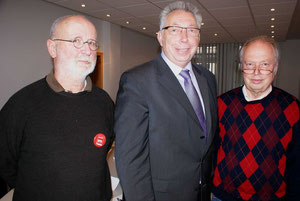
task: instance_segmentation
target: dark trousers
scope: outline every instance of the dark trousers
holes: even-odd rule
[[[0,180],[0,198],[2,198],[7,192],[7,186],[3,179],[1,177]]]
[[[211,189],[210,185],[206,184],[202,185],[200,183],[199,187],[200,189],[198,195],[198,201],[211,201]]]

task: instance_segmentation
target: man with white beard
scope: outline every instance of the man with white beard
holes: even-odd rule
[[[93,85],[88,75],[94,70],[96,61],[96,50],[98,49],[97,34],[95,27],[86,17],[78,15],[60,17],[52,24],[50,37],[47,41],[48,52],[53,60],[53,71],[44,78],[22,89],[11,97],[0,112],[0,177],[4,179],[10,187],[15,188],[13,201],[36,201],[40,200],[47,201],[80,201],[84,200],[93,201],[109,201],[112,196],[109,170],[106,160],[106,156],[114,139],[113,130],[113,102],[107,93]]]

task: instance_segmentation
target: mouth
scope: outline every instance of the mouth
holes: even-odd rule
[[[254,84],[258,84],[262,82],[264,80],[260,79],[251,79],[251,80]]]
[[[88,60],[78,60],[79,63],[88,64],[92,63]]]
[[[177,52],[181,54],[185,54],[188,53],[190,48],[176,48]]]

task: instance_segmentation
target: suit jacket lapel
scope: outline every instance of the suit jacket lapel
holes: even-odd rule
[[[201,127],[195,112],[189,100],[181,86],[179,82],[171,70],[168,66],[164,61],[160,55],[156,60],[156,66],[158,70],[159,81],[162,87],[171,95],[175,98],[177,99],[177,100],[192,118],[193,120],[197,122],[200,127]]]

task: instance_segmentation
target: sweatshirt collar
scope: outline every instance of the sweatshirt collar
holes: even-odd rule
[[[52,70],[46,77],[46,80],[51,89],[58,93],[59,92],[64,92],[62,91],[69,92],[69,91],[64,89],[59,83],[54,76],[54,74]],[[85,86],[83,90],[81,91],[86,91],[91,92],[92,88],[92,82],[90,77],[88,75],[85,81]]]

